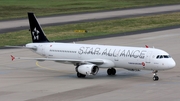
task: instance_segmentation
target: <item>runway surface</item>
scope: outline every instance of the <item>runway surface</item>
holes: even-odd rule
[[[38,17],[38,21],[42,24],[40,25],[47,26],[58,25],[70,23],[85,22],[90,21],[94,21],[106,19],[124,18],[127,18],[139,16],[145,16],[149,15],[158,14],[174,12],[180,12],[180,5],[168,5],[164,6],[148,7],[147,7],[131,9],[118,10],[108,11],[100,12],[82,13],[76,14],[60,15],[44,17]],[[12,20],[4,21],[0,21],[0,33],[6,33],[12,31],[16,31],[24,29],[29,29],[29,25],[27,17],[26,19]]]
[[[151,101],[180,101],[180,64],[180,43],[180,33],[180,27],[179,29],[165,30],[164,31],[152,32],[144,34],[140,34],[125,36],[108,38],[77,42],[78,43],[96,44],[117,45],[133,46],[146,47],[143,45],[148,45],[151,47],[159,48],[164,50],[168,52],[173,57],[176,62],[176,67],[170,70],[164,71],[160,71],[158,74],[161,80],[157,81],[152,80],[153,75],[151,71],[143,71],[135,72],[129,71],[122,69],[117,69],[117,75],[111,77],[106,74],[106,69],[100,69],[99,73],[95,76],[89,76],[83,79],[76,78],[76,73],[73,65],[62,64],[53,62],[38,62],[31,60],[19,60],[11,61],[10,55],[28,57],[40,57],[31,51],[26,49],[1,49],[0,52],[0,101],[59,101]]]

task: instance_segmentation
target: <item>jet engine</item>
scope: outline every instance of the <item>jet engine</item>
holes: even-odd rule
[[[87,75],[96,75],[98,73],[99,69],[99,67],[94,64],[83,64],[85,65],[80,65],[80,66],[76,68],[76,71],[82,74]]]

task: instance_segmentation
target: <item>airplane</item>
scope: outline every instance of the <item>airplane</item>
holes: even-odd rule
[[[32,43],[27,43],[24,47],[32,50],[43,57],[43,58],[21,57],[15,57],[11,55],[12,60],[17,59],[27,59],[39,61],[53,61],[61,63],[67,63],[72,64],[75,66],[75,70],[77,73],[77,77],[79,78],[83,78],[87,76],[88,75],[96,75],[98,72],[100,68],[107,68],[107,74],[110,75],[115,75],[116,73],[116,69],[114,68],[121,68],[133,71],[146,70],[154,71],[153,72],[153,80],[155,81],[159,80],[159,78],[157,74],[158,71],[163,70],[168,70],[174,68],[176,64],[173,58],[166,52],[160,49],[153,48],[147,47],[149,46],[143,47],[137,47],[117,46],[103,45],[83,44],[69,43],[51,42],[48,40],[44,32],[36,18],[35,14],[33,13],[28,12],[28,16],[30,27],[31,34],[32,38]]]

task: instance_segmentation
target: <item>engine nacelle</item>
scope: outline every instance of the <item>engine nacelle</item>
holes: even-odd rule
[[[76,71],[77,69],[77,73],[78,72],[85,75],[96,75],[98,73],[99,69],[99,67],[94,64],[86,64],[82,65],[79,65],[81,66],[77,67]]]

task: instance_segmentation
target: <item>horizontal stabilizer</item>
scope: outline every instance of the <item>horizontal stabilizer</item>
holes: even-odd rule
[[[21,49],[32,49],[36,50],[38,48],[34,46],[32,47],[20,46],[9,46],[7,45],[4,47],[8,48]]]

